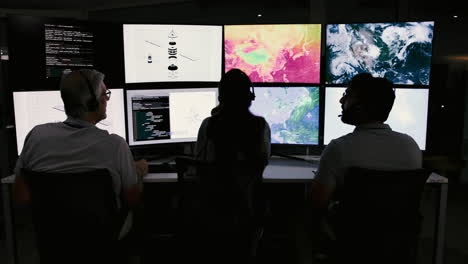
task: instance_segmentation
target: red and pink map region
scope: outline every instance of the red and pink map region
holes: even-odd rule
[[[321,28],[320,24],[292,24],[290,25],[247,25],[225,26],[225,68],[226,72],[233,68],[238,68],[244,71],[250,78],[252,82],[267,83],[320,83],[320,58]]]

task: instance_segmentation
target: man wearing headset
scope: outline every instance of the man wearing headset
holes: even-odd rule
[[[394,131],[385,122],[390,114],[395,98],[393,83],[384,78],[374,78],[370,73],[362,73],[353,77],[340,101],[342,112],[341,118],[342,122],[356,126],[353,132],[331,141],[322,153],[317,174],[315,178],[313,196],[314,207],[322,209],[327,207],[330,199],[336,191],[344,188],[344,176],[348,168],[355,167],[382,170],[407,170],[418,169],[422,167],[422,153],[414,139],[408,135]]]
[[[86,171],[103,168],[107,169],[112,177],[115,192],[117,196],[118,205],[122,206],[121,201],[130,208],[135,207],[141,198],[141,178],[147,174],[148,166],[145,160],[135,162],[128,146],[124,139],[119,136],[100,129],[95,126],[99,121],[106,119],[107,102],[110,98],[111,94],[104,83],[104,74],[97,71],[86,69],[72,72],[63,76],[60,85],[60,90],[67,118],[64,122],[42,124],[33,128],[26,137],[23,150],[18,159],[15,170],[16,178],[13,190],[15,201],[26,203],[30,201],[29,189],[21,173],[22,168],[41,172],[70,173]],[[120,237],[125,236],[130,229],[132,220],[131,214],[128,215],[120,233]]]

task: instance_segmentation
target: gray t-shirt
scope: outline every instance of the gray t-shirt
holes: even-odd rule
[[[15,170],[15,175],[20,175],[21,168],[26,168],[31,170],[43,172],[66,173],[70,173],[86,171],[103,168],[107,169],[112,177],[114,189],[116,196],[117,204],[121,207],[120,198],[121,190],[137,184],[138,180],[133,158],[129,148],[124,139],[119,136],[100,129],[91,123],[81,120],[72,118],[68,118],[65,122],[49,123],[36,126],[30,132],[26,138],[23,150],[17,162]],[[130,220],[127,220],[127,229]]]
[[[369,124],[357,126],[353,132],[331,141],[322,153],[317,174],[315,180],[320,183],[331,188],[344,186],[344,176],[348,168],[353,167],[358,167],[382,170],[394,170],[417,169],[422,167],[422,153],[417,144],[411,137],[405,134],[397,132],[391,130],[390,126],[383,124]]]

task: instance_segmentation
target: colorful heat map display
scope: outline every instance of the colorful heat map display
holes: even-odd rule
[[[320,83],[320,63],[321,29],[320,24],[285,24],[283,25],[241,25],[225,26],[224,32],[225,36],[225,68],[226,72],[233,68],[239,68],[249,75],[252,82],[269,83],[273,82],[278,83]]]

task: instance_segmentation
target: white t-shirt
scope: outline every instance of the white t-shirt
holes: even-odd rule
[[[331,188],[339,186],[344,186],[344,176],[348,168],[353,167],[358,167],[381,170],[403,170],[418,169],[422,167],[422,153],[417,144],[409,135],[393,131],[387,124],[369,124],[357,126],[353,132],[331,141],[322,153],[317,173],[315,180],[320,183]]]

